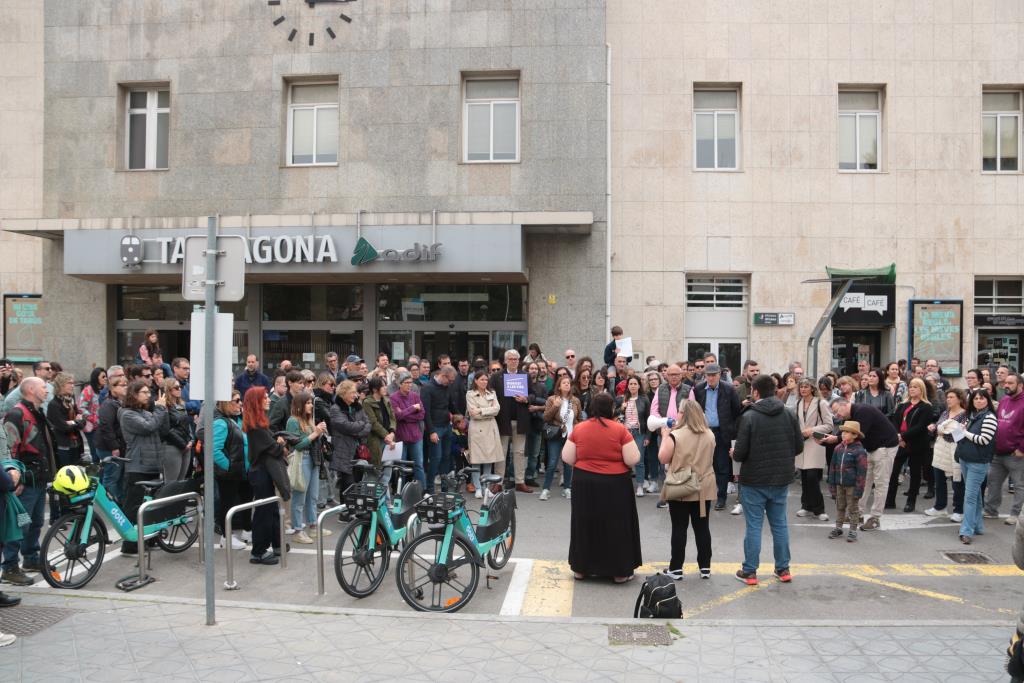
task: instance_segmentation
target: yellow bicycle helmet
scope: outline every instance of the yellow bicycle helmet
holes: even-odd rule
[[[86,492],[89,488],[90,484],[90,478],[86,472],[81,466],[69,465],[61,468],[57,473],[53,483],[53,489],[62,494],[70,496],[79,495]]]

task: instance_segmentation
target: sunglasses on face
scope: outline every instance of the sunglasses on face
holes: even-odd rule
[[[567,359],[573,359],[577,356],[570,354],[569,354],[564,357]]]
[[[235,398],[231,400],[233,401],[231,402],[238,403],[242,403],[242,399],[240,398]]]

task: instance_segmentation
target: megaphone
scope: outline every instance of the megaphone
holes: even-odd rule
[[[676,423],[675,418],[667,418],[650,415],[647,422],[647,425],[649,432],[657,432],[666,427],[672,429]]]

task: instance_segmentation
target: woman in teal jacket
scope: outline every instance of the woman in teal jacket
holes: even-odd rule
[[[228,540],[224,537],[226,512],[232,507],[252,500],[252,493],[246,477],[248,466],[248,440],[241,428],[241,398],[238,390],[233,390],[231,401],[217,403],[213,423],[213,442],[215,477],[217,486],[215,493],[215,523],[221,538],[221,548],[226,546]],[[251,538],[251,512],[243,511],[236,515],[233,521],[234,532],[230,541],[232,551],[247,548],[245,538]]]

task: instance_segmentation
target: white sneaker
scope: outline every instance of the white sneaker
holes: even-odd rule
[[[562,496],[568,500],[571,500],[571,489],[564,489],[562,493]]]
[[[477,499],[482,499],[483,495],[481,490],[479,487],[475,489],[474,496]]]
[[[659,492],[659,487],[657,482],[652,480],[648,483],[650,484],[648,490],[649,493],[655,494]]]
[[[13,634],[6,634],[0,633],[0,648],[8,646],[12,644],[16,641],[16,636]]]
[[[676,581],[680,581],[684,578],[684,574],[682,569],[675,570],[665,569],[661,571],[663,575]]]
[[[297,530],[291,527],[287,527],[285,531],[285,534],[291,536],[289,535],[294,535],[297,531]]]
[[[239,539],[236,536],[232,535],[231,540],[231,550],[241,550],[247,548],[247,545]],[[227,538],[222,535],[221,540],[219,547],[223,549],[227,546]]]
[[[539,495],[539,500],[543,501],[547,501],[550,497],[550,493],[549,489],[544,488]]]
[[[1016,525],[1017,521],[1017,517],[1012,516],[1008,516],[1004,521],[1004,525]]]
[[[734,515],[738,515],[742,514],[743,511],[742,504],[738,503],[731,509],[730,514]]]
[[[247,543],[251,543],[252,539],[252,532],[250,531],[244,530],[239,532],[238,536],[242,541]]]
[[[645,492],[643,486],[637,486],[636,489],[635,493],[636,497],[643,497],[645,496]]]
[[[817,515],[817,519],[824,522],[825,521],[829,521],[829,517],[827,513],[824,513]]]
[[[315,539],[318,534],[316,526],[310,526],[305,528],[307,535]],[[322,536],[325,537],[331,536],[334,533],[329,529],[325,527],[322,531]]]
[[[303,530],[299,530],[293,537],[293,542],[300,544],[311,544],[315,541]]]
[[[944,510],[937,510],[934,506],[924,511],[924,514],[931,517],[946,516],[947,512]]]
[[[950,522],[961,523],[963,519],[962,513],[953,513],[949,515]]]
[[[804,509],[801,509],[796,512],[796,516],[799,517],[806,517],[812,514],[808,511]]]
[[[729,482],[727,488],[727,494],[731,495],[732,494],[736,493],[736,486],[734,482]]]

